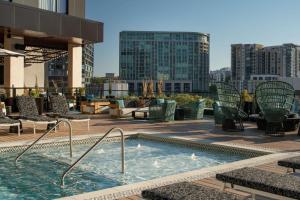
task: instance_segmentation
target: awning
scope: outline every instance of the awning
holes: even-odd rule
[[[0,57],[13,57],[26,56],[23,54],[12,51],[4,49],[1,49],[0,47]]]

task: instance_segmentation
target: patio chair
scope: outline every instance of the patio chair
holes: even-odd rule
[[[21,124],[19,120],[15,120],[8,117],[3,113],[1,109],[0,110],[0,126],[3,127],[11,127],[16,126],[18,130],[18,136],[20,136],[20,132],[21,132],[20,128]]]
[[[239,169],[219,174],[216,175],[216,179],[224,183],[223,190],[228,184],[232,188],[252,193],[254,199],[256,194],[274,199],[299,199],[300,195],[300,177],[295,176],[287,174],[280,174],[259,169],[246,167],[246,168]]]
[[[222,126],[223,130],[228,131],[228,130],[233,131],[237,130],[240,131],[244,131],[243,120],[248,118],[248,114],[244,112],[241,108],[241,96],[237,89],[233,86],[224,82],[218,82],[215,84],[217,88],[217,100],[224,116],[223,123],[222,121]],[[239,127],[236,126],[236,123],[238,123]]]
[[[266,126],[266,134],[279,135],[284,135],[284,127],[283,123],[287,119],[292,107],[294,102],[295,92],[293,86],[285,82],[279,81],[269,81],[265,82],[259,84],[256,88],[255,93],[257,103],[260,109],[263,116],[267,123]]]
[[[205,105],[205,101],[204,99],[200,99],[200,100],[189,103],[186,104],[181,107],[184,109],[184,114],[185,118],[189,119],[193,119],[195,120],[199,119],[203,119]]]
[[[157,103],[150,104],[149,109],[149,119],[153,120],[162,121],[174,121],[174,118],[176,106],[176,101],[172,100],[167,100],[162,103],[157,102]]]
[[[215,123],[215,125],[219,125],[223,123],[224,117],[224,113],[223,115],[222,110],[220,106],[220,102],[219,101],[215,101],[213,104],[213,111]]]
[[[50,125],[51,124],[53,125],[57,123],[57,121],[56,119],[41,115],[39,115],[36,103],[35,98],[31,96],[17,96],[16,98],[17,102],[17,106],[20,114],[20,118],[22,121],[29,122],[33,123],[33,126],[34,134],[36,134],[36,129],[37,125],[44,124]]]
[[[187,182],[180,182],[182,183],[177,183],[152,189],[149,189],[142,191],[142,197],[146,199],[157,200],[213,200],[211,199],[218,200],[233,200],[242,199],[241,197],[227,192],[221,191],[217,189],[208,187],[206,186],[202,186]]]
[[[89,131],[89,126],[90,118],[86,116],[69,112],[68,104],[66,99],[65,96],[59,95],[50,95],[50,100],[52,108],[52,113],[48,114],[48,116],[55,116],[58,118],[63,118],[68,120],[71,122],[87,122],[87,126]]]

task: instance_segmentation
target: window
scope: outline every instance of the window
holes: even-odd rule
[[[39,8],[55,12],[60,13],[68,14],[68,0],[39,0]]]

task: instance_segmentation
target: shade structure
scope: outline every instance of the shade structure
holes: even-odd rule
[[[0,47],[0,57],[13,57],[26,56],[23,54],[12,51],[4,49],[1,49]]]

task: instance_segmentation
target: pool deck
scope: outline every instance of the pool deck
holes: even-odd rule
[[[274,137],[266,136],[263,131],[256,130],[256,124],[251,122],[245,123],[245,132],[226,132],[222,131],[221,127],[214,125],[214,119],[206,118],[202,120],[191,120],[168,122],[158,123],[144,120],[122,119],[112,119],[105,115],[98,115],[96,119],[92,119],[90,123],[90,129],[88,132],[86,122],[81,122],[73,123],[73,135],[79,136],[102,135],[108,130],[113,127],[120,127],[127,133],[132,134],[137,133],[152,134],[167,137],[171,137],[205,143],[214,144],[218,144],[241,147],[246,148],[261,149],[284,153],[291,152],[300,152],[300,136],[297,135],[297,131],[293,132],[289,132],[283,137]],[[31,141],[39,137],[43,131],[38,131],[34,136],[31,124],[24,124],[24,132],[19,136],[14,133],[8,133],[8,127],[0,127],[0,146],[8,144],[12,144],[24,141]],[[258,164],[258,168],[281,173],[285,173],[287,170],[276,165],[276,160],[269,163]],[[221,182],[218,181],[213,177],[204,178],[199,180],[193,181],[198,184],[205,185],[216,188],[220,188]],[[55,138],[68,135],[68,131],[67,127],[61,126],[59,130],[48,135],[47,138]],[[124,200],[133,200],[142,199],[139,193],[138,194],[120,199]],[[247,196],[250,194],[229,189],[229,191],[243,196]],[[41,124],[41,128],[45,128],[45,126]]]

